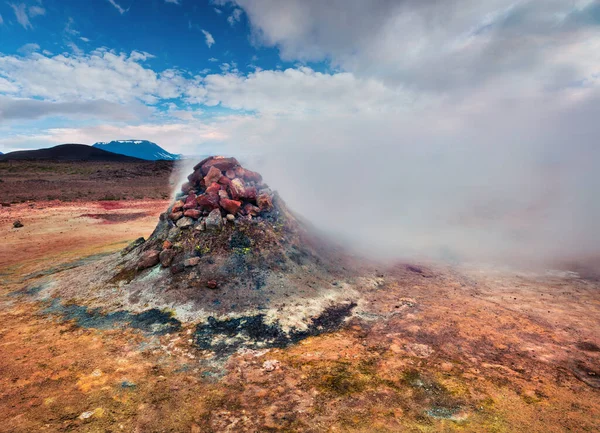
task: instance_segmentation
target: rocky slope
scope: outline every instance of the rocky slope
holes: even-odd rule
[[[176,160],[181,159],[179,155],[173,154],[167,151],[155,143],[145,140],[117,140],[109,142],[97,142],[92,147],[115,153],[146,160],[156,161],[159,160]]]
[[[338,327],[354,308],[356,296],[351,284],[351,274],[343,266],[343,259],[332,247],[321,242],[308,227],[292,214],[278,195],[269,189],[258,173],[245,169],[234,158],[210,157],[197,164],[176,199],[160,217],[157,227],[147,240],[140,238],[119,254],[80,268],[75,272],[65,273],[58,283],[56,292],[61,298],[110,311],[121,310],[140,312],[150,308],[172,311],[178,321],[197,323],[196,337],[198,346],[204,349],[229,352],[240,345],[253,347],[280,346]]]

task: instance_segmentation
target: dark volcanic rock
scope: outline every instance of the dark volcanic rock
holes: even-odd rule
[[[13,222],[13,227],[16,228],[20,228],[24,226],[21,222],[20,220],[17,220]]]

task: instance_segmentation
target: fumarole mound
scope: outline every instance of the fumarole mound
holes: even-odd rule
[[[357,298],[351,274],[343,256],[289,210],[279,196],[263,183],[261,174],[242,168],[236,159],[216,156],[205,159],[197,164],[173,202],[160,217],[157,227],[148,239],[140,238],[121,252],[63,274],[53,291],[63,300],[108,312],[121,311],[140,313],[152,309],[170,312],[177,321],[197,324],[198,346],[209,349],[218,346],[215,335],[227,338],[228,350],[237,346],[236,339],[245,346],[280,345],[336,328],[352,313]]]

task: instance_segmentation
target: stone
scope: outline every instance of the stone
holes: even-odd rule
[[[267,211],[271,209],[273,205],[271,197],[266,193],[260,193],[257,198],[257,203],[260,210],[261,211]]]
[[[172,212],[169,216],[170,219],[174,221],[178,221],[179,219],[183,217],[183,212],[179,211],[180,212]]]
[[[11,203],[7,202],[2,202],[1,205],[3,207],[11,207]]]
[[[259,183],[262,181],[262,177],[259,173],[249,170],[245,169],[242,167],[236,167],[235,169],[235,173],[236,177],[242,178],[244,180],[248,182],[254,182]]]
[[[175,263],[170,266],[170,270],[172,274],[177,274],[183,272],[184,268],[184,264],[182,263]]]
[[[24,226],[21,222],[20,220],[17,220],[13,222],[13,228],[20,228]]]
[[[264,361],[262,366],[264,371],[271,372],[275,370],[279,367],[280,363],[278,360],[268,360]]]
[[[172,227],[169,231],[167,236],[167,240],[171,242],[172,242],[176,241],[179,237],[181,233],[181,229],[180,229],[177,227]]]
[[[193,226],[194,222],[192,218],[188,217],[183,217],[177,221],[177,227],[181,228],[182,229],[188,228],[192,226]]]
[[[220,209],[213,209],[210,213],[205,220],[206,226],[207,231],[220,231],[222,228],[222,219]]]
[[[190,182],[186,182],[182,185],[181,190],[184,194],[185,194],[189,193],[192,189],[193,187],[191,183]]]
[[[216,156],[201,165],[203,173],[208,174],[210,168],[214,167],[221,171],[226,171],[234,168],[240,164],[235,158],[229,158],[221,156]]]
[[[257,192],[256,187],[252,186],[251,187],[247,187],[246,186],[244,195],[245,196],[241,197],[247,200],[255,201],[257,198]]]
[[[200,211],[196,209],[189,209],[184,212],[184,216],[187,217],[189,217],[196,220],[200,218],[202,214],[201,211]]]
[[[236,221],[235,220],[235,215],[231,214],[227,214],[226,217],[226,219],[230,222]]]
[[[231,180],[227,177],[226,176],[222,176],[219,180],[218,183],[222,185],[229,186],[231,184]]]
[[[207,287],[210,289],[214,289],[218,288],[218,284],[216,280],[209,280],[207,283]]]
[[[216,192],[211,194],[205,194],[198,196],[197,201],[199,207],[203,210],[211,211],[219,207],[219,196]]]
[[[213,183],[206,185],[211,185],[206,188],[206,192],[207,194],[218,193],[221,189],[221,185],[213,182]]]
[[[184,210],[193,209],[197,208],[196,195],[195,193],[191,192],[187,197],[187,198],[183,207]]]
[[[191,267],[196,266],[198,265],[200,261],[200,257],[191,257],[193,258],[189,258],[184,261],[184,266],[187,267]]]
[[[175,250],[171,249],[165,249],[159,253],[159,260],[161,264],[162,267],[169,267],[172,263],[173,260],[177,253]]]
[[[245,204],[241,212],[245,215],[257,216],[260,212],[260,208],[251,204],[252,203],[249,203]]]
[[[163,249],[170,249],[172,246],[172,242],[168,241],[170,240],[165,240],[163,243]]]
[[[218,183],[219,180],[222,176],[222,171],[217,168],[213,166],[212,168],[211,166],[208,172],[204,178],[205,185],[210,185],[213,183]]]
[[[142,255],[137,265],[137,269],[140,270],[152,267],[159,263],[159,257],[160,253],[156,250],[146,250]]]
[[[226,177],[230,179],[234,179],[236,176],[235,171],[231,169],[225,171],[227,172],[225,173]]]
[[[226,190],[219,190],[218,193],[220,199],[228,199],[230,198],[229,195]]]
[[[194,228],[195,230],[200,231],[205,231],[206,227],[205,222],[206,221],[202,220],[198,222]]]
[[[235,200],[237,200],[244,197],[246,193],[244,182],[240,179],[236,178],[231,181],[230,189],[231,195],[231,197]]]
[[[181,200],[177,200],[173,205],[172,209],[172,213],[174,213],[181,212],[183,209],[184,204],[185,206],[185,202]]]
[[[220,206],[229,213],[233,214],[237,213],[242,204],[240,201],[227,199],[221,199],[220,202]]]

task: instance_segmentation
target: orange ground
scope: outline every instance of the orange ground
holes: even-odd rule
[[[83,329],[44,312],[44,305],[17,291],[38,281],[31,275],[86,256],[118,250],[131,240],[150,234],[166,201],[99,202],[18,204],[0,210],[0,285],[0,432],[60,431],[97,432],[451,432],[529,432],[600,431],[600,283],[572,275],[519,273],[477,268],[458,270],[421,266],[421,271],[401,265],[374,274],[365,270],[363,311],[338,332],[308,339],[287,349],[242,352],[223,363],[209,360],[190,343],[192,328],[186,327],[176,334],[149,337],[130,330]],[[22,220],[24,228],[12,229],[14,219]]]

